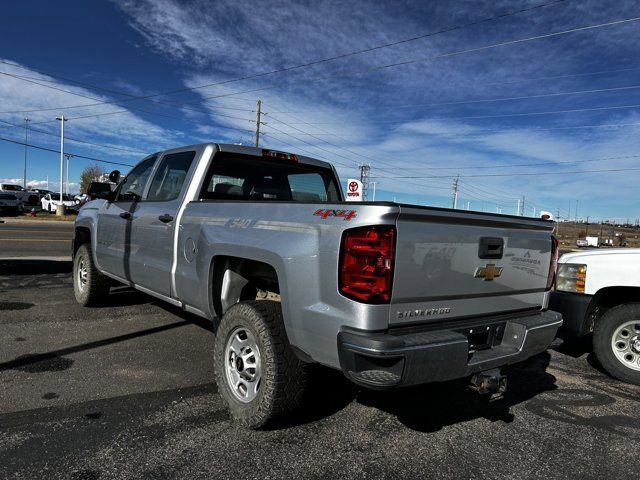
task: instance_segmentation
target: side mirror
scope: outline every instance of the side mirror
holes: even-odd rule
[[[118,184],[120,180],[120,171],[118,170],[113,170],[109,175],[109,180],[113,183]]]
[[[96,182],[92,182],[89,186],[87,190],[87,194],[91,200],[100,199],[104,199],[112,202],[112,197],[113,193],[111,190],[111,185],[107,183]]]

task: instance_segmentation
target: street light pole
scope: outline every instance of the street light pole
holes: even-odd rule
[[[24,158],[24,162],[23,183],[23,187],[26,191],[27,185],[27,171],[28,141],[28,123],[30,119],[25,117],[24,119],[25,123],[25,135]]]
[[[375,201],[376,191],[376,186],[378,182],[379,181],[374,181],[370,183],[373,185],[373,190],[372,201]]]
[[[63,192],[64,169],[64,123],[66,120],[63,115],[55,118],[61,122],[61,129],[60,160],[60,204],[62,209],[63,201],[63,197],[62,190]]]
[[[65,186],[66,194],[69,195],[69,168],[70,158],[73,156],[70,154],[65,154],[66,162],[66,177]]]

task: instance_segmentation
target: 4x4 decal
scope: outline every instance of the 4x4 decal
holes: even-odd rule
[[[346,222],[357,216],[357,212],[353,210],[337,210],[323,209],[319,209],[313,214],[316,216],[320,216],[323,220],[333,216],[338,217],[342,217]]]

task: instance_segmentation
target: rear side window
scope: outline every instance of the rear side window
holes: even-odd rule
[[[265,159],[261,157],[227,155],[223,154],[215,158],[208,174],[200,197],[206,199],[264,201],[335,202],[340,201],[333,173],[330,169],[311,166],[289,161]]]
[[[327,202],[327,193],[322,176],[317,173],[296,173],[287,176],[291,192],[292,198],[295,201],[306,202]]]
[[[165,155],[162,159],[153,178],[149,191],[146,198],[147,201],[170,201],[178,198],[182,190],[188,172],[195,157],[195,151],[191,151]]]

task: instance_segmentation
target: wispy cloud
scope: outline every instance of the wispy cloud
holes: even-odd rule
[[[620,167],[634,165],[635,159],[588,162],[583,160],[635,154],[636,127],[571,130],[573,126],[640,122],[633,110],[503,117],[499,115],[640,103],[640,92],[610,93],[479,103],[465,101],[561,92],[596,87],[626,86],[638,81],[636,72],[578,76],[583,73],[637,66],[637,25],[632,24],[439,58],[439,55],[582,26],[635,16],[635,1],[588,1],[566,2],[513,17],[301,69],[197,89],[192,93],[166,98],[179,104],[176,109],[141,103],[131,104],[150,110],[157,108],[183,120],[150,120],[151,116],[131,110],[124,114],[70,122],[69,131],[103,143],[152,150],[189,141],[253,142],[256,100],[263,100],[263,142],[276,148],[295,150],[335,162],[342,177],[355,175],[358,163],[370,163],[380,190],[426,196],[430,203],[448,204],[452,175],[462,174],[463,195],[471,202],[492,201],[512,205],[522,195],[549,209],[573,199],[587,197],[592,185],[597,184],[597,199],[590,199],[593,214],[602,215],[618,207],[621,191],[631,196],[640,175],[573,174],[569,172],[613,165]],[[115,0],[138,40],[179,75],[184,85],[191,88],[300,64],[481,19],[514,9],[513,2],[397,2],[266,2],[186,0]],[[0,81],[4,110],[88,103],[83,99],[16,81]],[[467,175],[533,171],[540,176],[474,178]],[[143,91],[127,78],[113,80],[112,85],[134,95]],[[532,167],[501,167],[477,169],[473,167],[524,163],[556,163]],[[395,68],[374,69],[380,65],[418,59],[426,60]],[[112,111],[123,107],[105,106],[82,109],[83,114]],[[88,90],[55,82],[59,86],[93,96]],[[32,117],[51,119],[55,112]],[[22,121],[22,114],[11,117],[16,124]],[[433,174],[447,178],[415,178]],[[41,127],[56,132],[57,124]],[[182,98],[192,103],[180,105]]]
[[[27,82],[20,79],[7,76],[0,77],[0,96],[2,102],[1,112],[26,111],[22,113],[7,113],[0,116],[3,121],[23,125],[24,118],[28,117],[33,125],[32,136],[34,143],[50,145],[57,145],[56,137],[40,134],[36,130],[41,130],[57,135],[59,131],[59,122],[54,121],[57,115],[64,115],[71,120],[65,125],[69,144],[102,153],[139,157],[140,153],[117,150],[110,148],[155,151],[163,147],[172,145],[171,139],[178,139],[178,134],[144,119],[125,105],[100,105],[78,108],[72,107],[114,100],[114,99],[83,88],[61,82],[32,70],[4,65],[3,70],[8,73],[33,79],[40,84]],[[4,123],[0,123],[2,131],[10,133],[18,131]],[[71,107],[41,112],[29,112],[29,110],[49,109],[65,106]],[[89,143],[75,142],[72,138],[79,138]],[[97,116],[90,115],[117,112],[121,113]],[[99,147],[90,143],[99,143],[107,146]],[[86,118],[73,118],[90,116]]]

